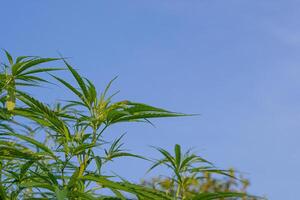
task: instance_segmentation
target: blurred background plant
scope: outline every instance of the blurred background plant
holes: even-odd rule
[[[159,166],[164,166],[171,170],[171,176],[161,176],[155,177],[149,180],[143,180],[142,184],[148,187],[158,190],[163,191],[170,196],[174,196],[178,199],[190,199],[201,193],[226,193],[230,192],[237,193],[246,193],[247,188],[249,185],[249,181],[236,173],[233,169],[225,170],[221,170],[215,167],[212,163],[201,157],[195,154],[190,150],[184,153],[182,153],[180,144],[176,144],[174,148],[174,155],[162,148],[155,148],[159,151],[163,158],[155,161],[148,171],[150,171]],[[256,197],[244,196],[242,200],[256,200]],[[237,199],[234,197],[230,199]]]

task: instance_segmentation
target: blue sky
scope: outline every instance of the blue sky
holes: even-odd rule
[[[148,146],[153,145],[171,149],[176,142],[186,148],[193,147],[202,155],[215,163],[221,168],[234,167],[245,173],[251,182],[250,192],[259,195],[266,195],[273,200],[294,200],[298,198],[300,158],[299,134],[300,128],[300,23],[299,1],[287,0],[192,0],[186,1],[172,0],[88,1],[32,1],[11,1],[1,1],[0,47],[8,50],[14,55],[26,55],[57,56],[57,51],[70,58],[72,64],[85,76],[93,80],[100,90],[113,76],[119,76],[112,89],[122,91],[115,100],[126,99],[142,102],[176,111],[202,114],[199,116],[186,118],[155,120],[156,128],[142,124],[126,124],[110,129],[107,135],[112,138],[126,132],[126,146],[135,152],[153,157],[158,155]],[[136,182],[142,178],[149,164],[142,161],[132,160],[121,160],[112,165],[113,171]],[[52,88],[37,91],[39,97],[53,101],[59,98],[71,98],[69,94],[57,92]]]

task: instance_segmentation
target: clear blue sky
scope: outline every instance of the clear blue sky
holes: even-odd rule
[[[54,0],[48,1],[11,1],[1,1],[0,10],[1,29],[0,34],[0,47],[8,50],[14,55],[29,55],[56,56],[59,50],[63,55],[73,57],[69,60],[82,74],[95,82],[101,89],[113,76],[120,75],[112,89],[122,91],[115,100],[126,99],[143,102],[177,111],[188,113],[200,113],[202,116],[176,119],[153,120],[157,128],[141,124],[129,124],[111,129],[107,137],[114,137],[124,132],[128,133],[126,137],[126,146],[137,153],[157,156],[148,145],[153,145],[171,149],[174,143],[181,143],[185,148],[195,147],[200,154],[212,161],[222,168],[234,167],[245,173],[252,183],[250,191],[258,195],[266,195],[272,200],[295,200],[299,198],[300,138],[300,24],[299,1],[287,0],[157,0],[103,1],[99,0],[81,1]],[[112,168],[116,172],[136,182],[143,177],[149,163],[132,159],[116,162]],[[39,90],[40,97],[49,99],[70,98],[69,94],[58,93],[53,89]]]

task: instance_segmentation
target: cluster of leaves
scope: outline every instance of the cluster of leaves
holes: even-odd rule
[[[166,157],[158,162],[152,168],[162,164],[169,166],[174,170],[178,187],[177,192],[174,194],[147,187],[141,184],[135,184],[103,173],[103,168],[109,161],[125,156],[129,157],[144,158],[123,150],[121,141],[122,136],[111,143],[105,141],[104,134],[109,126],[122,122],[149,122],[150,118],[186,116],[184,114],[172,112],[144,104],[126,100],[117,102],[111,102],[114,95],[108,96],[108,91],[112,81],[107,86],[103,92],[99,94],[93,83],[82,76],[62,58],[44,58],[29,56],[22,56],[15,59],[6,50],[5,52],[9,64],[2,63],[0,76],[0,199],[4,200],[29,199],[83,199],[126,199],[130,197],[141,200],[176,199],[199,199],[203,200],[216,199],[223,197],[245,197],[245,193],[229,192],[212,192],[206,191],[196,195],[187,197],[185,193],[186,189],[185,183],[184,170],[195,170],[206,171],[210,173],[225,173],[214,168],[206,167],[191,168],[190,164],[195,162],[209,164],[209,162],[194,155],[189,156],[185,155],[181,156],[180,146],[176,145],[175,149],[176,155],[174,159],[164,149],[157,149]],[[51,78],[74,94],[74,99],[63,101],[56,105],[50,106],[24,91],[24,87],[34,87],[48,82]],[[53,71],[62,70],[62,68],[52,68],[42,67],[42,63],[47,63],[62,59],[65,66],[76,82],[70,83],[59,77],[54,75]],[[109,189],[113,195],[106,196],[102,189]],[[46,79],[44,77],[43,73],[50,77]]]
[[[222,170],[217,168],[210,162],[196,155],[190,150],[184,153],[182,153],[180,145],[176,144],[174,150],[174,155],[162,148],[156,148],[161,154],[163,158],[155,162],[149,170],[150,171],[159,166],[164,166],[171,170],[171,176],[161,176],[155,177],[150,180],[144,180],[142,184],[153,189],[162,191],[171,196],[176,196],[182,199],[190,199],[200,194],[211,195],[215,198],[217,194],[219,199],[225,199],[224,194],[235,193],[246,193],[246,190],[249,185],[249,181],[240,175],[238,177],[236,172],[232,169],[226,170]],[[247,195],[241,195],[242,200],[256,200],[260,198]],[[236,196],[231,198],[236,200]]]

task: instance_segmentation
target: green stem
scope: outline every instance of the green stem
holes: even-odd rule
[[[176,193],[176,199],[179,199],[180,193],[181,188],[180,185],[178,185]]]

